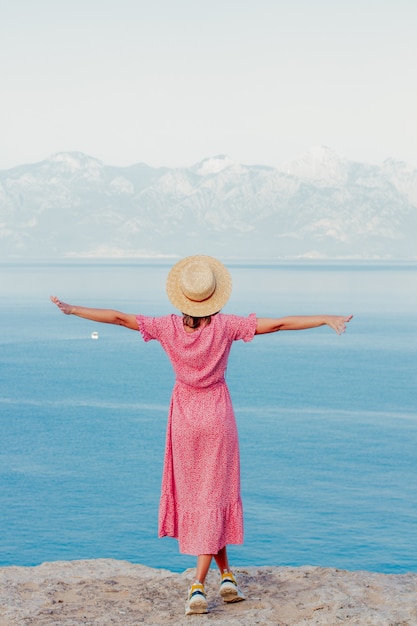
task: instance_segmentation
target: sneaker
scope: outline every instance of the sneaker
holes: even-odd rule
[[[235,578],[232,572],[224,572],[221,577],[220,592],[224,602],[237,602],[245,600],[245,596],[238,586]]]
[[[196,582],[190,587],[189,594],[186,604],[185,609],[185,615],[202,614],[208,612],[208,607],[203,584]]]

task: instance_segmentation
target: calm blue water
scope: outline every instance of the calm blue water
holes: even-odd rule
[[[230,548],[234,565],[314,565],[397,573],[417,570],[417,399],[417,265],[350,264],[230,264],[235,290],[225,311],[245,314],[254,311],[263,316],[325,312],[355,314],[347,333],[340,338],[328,328],[258,337],[250,344],[236,343],[229,363],[228,380],[235,406],[240,433],[246,544]],[[64,316],[48,301],[50,292],[80,304],[113,307],[132,312],[163,314],[172,311],[163,291],[168,264],[137,262],[110,263],[0,264],[0,565],[32,565],[51,560],[111,557],[179,571],[194,564],[194,558],[179,555],[175,540],[157,538],[157,513],[168,404],[173,380],[170,365],[157,343],[144,344],[135,332]],[[101,333],[98,342],[89,337],[94,329]]]

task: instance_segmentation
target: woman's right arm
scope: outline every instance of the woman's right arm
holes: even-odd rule
[[[352,319],[352,315],[346,316],[324,315],[309,315],[305,316],[291,316],[279,318],[257,318],[257,326],[255,334],[263,334],[276,332],[284,330],[300,330],[316,328],[322,326],[327,325],[339,335],[346,331],[346,324]]]
[[[50,299],[65,315],[73,315],[96,322],[118,325],[137,331],[138,327],[135,314],[127,314],[116,310],[93,308],[71,305],[60,300],[55,296],[51,296]]]

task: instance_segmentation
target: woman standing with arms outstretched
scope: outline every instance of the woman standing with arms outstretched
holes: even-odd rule
[[[209,611],[203,585],[213,557],[220,571],[220,593],[226,603],[245,600],[228,563],[227,544],[243,544],[243,516],[240,488],[239,446],[235,417],[225,377],[228,358],[233,341],[242,340],[249,343],[256,335],[286,330],[302,330],[327,325],[339,334],[343,333],[352,316],[317,315],[276,318],[257,318],[255,314],[244,317],[219,313],[231,294],[231,277],[224,265],[213,257],[198,255],[185,258],[174,265],[168,275],[166,287],[170,302],[183,314],[154,317],[124,313],[110,309],[99,309],[70,305],[53,296],[52,300],[63,313],[99,322],[120,325],[140,332],[145,341],[158,340],[171,361],[176,377],[169,411],[159,516],[159,537],[168,536],[178,539],[180,552],[197,556],[196,576],[188,594],[185,613],[189,615]]]

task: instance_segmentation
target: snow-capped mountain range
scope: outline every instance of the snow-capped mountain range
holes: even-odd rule
[[[381,166],[346,160],[325,146],[310,150],[281,168],[237,163],[226,156],[211,157],[188,168],[156,168],[143,164],[121,167],[108,166],[96,159],[81,153],[59,153],[44,161],[0,171],[0,258],[115,257],[178,256],[199,253],[211,254],[226,258],[255,258],[264,259],[297,258],[417,259],[417,171],[402,162],[387,160]]]

